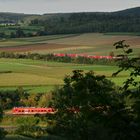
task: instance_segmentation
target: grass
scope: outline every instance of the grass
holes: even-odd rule
[[[118,77],[112,78],[111,76],[113,72],[117,71],[117,66],[93,65],[85,65],[75,64],[61,63],[42,61],[33,60],[13,59],[0,59],[0,80],[0,90],[14,89],[22,85],[24,88],[32,93],[37,92],[48,92],[53,89],[53,85],[63,85],[63,78],[67,75],[71,74],[73,70],[77,69],[81,69],[85,71],[93,70],[96,74],[105,75],[113,81],[118,85],[122,85],[123,81],[127,78],[129,72],[121,73]],[[140,54],[140,36],[135,36],[138,34],[120,33],[107,34],[95,33],[84,33],[86,34],[54,35],[44,36],[38,37],[20,38],[16,39],[2,40],[0,42],[0,47],[10,47],[17,46],[22,48],[23,44],[28,47],[33,46],[32,52],[43,53],[81,53],[95,55],[108,55],[112,50],[115,54],[122,53],[113,47],[113,43],[120,40],[126,40],[127,43],[131,45],[134,50],[133,56]],[[34,50],[35,46],[32,44],[36,44],[40,48],[40,44],[44,44],[47,50],[42,49]],[[32,27],[32,31],[33,29],[36,27]],[[25,28],[27,27],[22,27]]]
[[[127,79],[129,72],[123,72],[116,77],[112,77],[111,75],[118,70],[118,66],[96,65],[75,64],[69,63],[62,63],[42,61],[37,60],[21,59],[0,59],[0,90],[14,90],[21,86],[27,91],[32,94],[37,93],[44,93],[49,92],[54,89],[55,85],[63,85],[63,80],[66,75],[71,75],[73,70],[78,70],[80,69],[86,72],[91,70],[95,72],[95,74],[101,75],[105,75],[109,79],[116,83],[117,85],[122,86],[123,82]],[[125,39],[134,49],[134,55],[140,54],[140,37],[138,36],[126,34],[111,34],[103,35],[105,34],[100,34],[88,33],[90,34],[67,35],[57,35],[28,38],[13,39],[5,40],[0,40],[0,47],[11,47],[15,46],[22,47],[23,45],[27,45],[29,47],[34,44],[40,45],[41,44],[47,44],[50,49],[42,50],[35,50],[32,52],[46,53],[50,53],[54,52],[59,53],[82,53],[96,55],[108,55],[112,51],[116,53],[121,53],[113,47],[113,43],[117,41]],[[15,135],[9,135],[3,140],[33,140],[33,139],[21,136]],[[41,140],[50,139],[54,139],[45,135]],[[8,120],[4,122],[8,124],[12,120]],[[48,44],[55,44],[55,48],[54,46],[53,50],[51,45]],[[60,47],[62,43],[63,47]]]
[[[117,71],[118,68],[116,66],[96,65],[87,65],[64,63],[51,62],[35,60],[15,59],[0,59],[0,80],[0,89],[2,90],[15,89],[20,86],[24,87],[23,88],[31,93],[40,92],[48,92],[52,90],[55,85],[62,85],[65,75],[69,75],[72,74],[72,71],[82,69],[80,70],[88,71],[92,70],[93,71],[97,74],[101,75],[105,75],[113,81],[115,81],[116,84],[121,85],[124,79],[126,79],[128,75],[128,72],[120,74],[118,77],[112,78],[111,76],[113,72]],[[120,78],[122,79],[120,81],[119,77]]]
[[[34,94],[39,93],[44,93],[49,92],[53,90],[55,86],[53,85],[43,85],[45,86],[40,85],[34,86],[36,85],[30,86],[23,86],[22,84],[23,89],[28,92],[33,94],[36,93]],[[19,88],[21,86],[17,86],[13,85],[15,86],[11,86],[7,87],[9,86],[4,86],[2,87],[1,85],[0,90],[0,91],[13,90],[15,90]]]

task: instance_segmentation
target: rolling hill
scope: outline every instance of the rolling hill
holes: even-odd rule
[[[36,32],[35,28],[37,29],[37,33],[38,35],[59,34],[67,34],[80,33],[99,32],[103,33],[110,32],[140,32],[140,7],[135,7],[137,8],[133,8],[120,11],[112,12],[91,12],[71,13],[62,13],[38,15],[17,14],[15,13],[0,13],[0,23],[5,22],[3,23],[11,22],[16,23],[20,23],[21,28],[28,30],[32,27]]]
[[[128,9],[120,11],[114,12],[93,12],[73,13],[64,13],[50,14],[46,14],[39,16],[39,17],[32,20],[31,19],[30,25],[35,26],[44,26],[44,35],[47,34],[59,34],[78,33],[97,32],[140,32],[140,7],[135,7],[137,8]]]
[[[121,14],[125,16],[129,16],[127,15],[132,16],[140,16],[140,7],[137,7],[133,8],[120,11],[114,12],[116,14]]]

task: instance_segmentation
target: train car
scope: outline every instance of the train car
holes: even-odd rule
[[[12,114],[15,115],[29,115],[44,114],[54,114],[56,112],[55,109],[51,108],[52,107],[47,108],[43,108],[29,107],[14,107],[12,110]]]

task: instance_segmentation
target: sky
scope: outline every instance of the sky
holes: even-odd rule
[[[121,10],[133,7],[139,7],[140,5],[140,0],[0,0],[0,12],[8,12],[32,14],[36,14],[53,13],[58,13],[75,12],[108,12]]]

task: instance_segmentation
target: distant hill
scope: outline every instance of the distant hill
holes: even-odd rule
[[[112,16],[110,15],[118,16],[116,15],[123,16],[140,16],[140,7],[134,7],[136,8],[132,8],[119,11],[111,12],[86,12],[72,13],[58,13],[50,14],[46,14],[39,16],[39,19],[45,20],[46,19],[50,19],[50,18],[52,19],[61,17],[66,18],[67,18],[72,15],[74,15],[72,14],[78,15],[82,14],[87,16],[90,15],[96,16],[99,15],[97,16],[105,15]]]
[[[133,8],[120,11],[114,12],[112,13],[119,14],[126,16],[140,16],[140,7],[137,7]]]
[[[41,25],[45,27],[45,29],[44,33],[47,34],[59,34],[76,33],[95,32],[140,32],[140,7],[135,7],[137,8],[128,9],[120,11],[114,12],[93,12],[69,13],[49,14],[45,14],[33,20],[31,20],[31,25]]]
[[[19,22],[23,21],[27,22],[25,21],[29,21],[33,19],[35,18],[33,17],[37,18],[41,15],[30,14],[18,13],[12,13],[6,12],[8,13],[2,12],[0,12],[0,23],[19,23]]]
[[[56,34],[64,34],[93,32],[140,32],[140,7],[135,7],[137,8],[133,8],[120,11],[112,12],[91,12],[71,13],[58,13],[54,14],[34,15],[19,14],[9,13],[0,13],[0,22],[8,22],[10,21],[15,22],[19,22],[19,21],[24,24],[25,23],[29,25],[29,27],[33,26],[37,27],[41,27],[37,34],[39,35]]]
[[[30,15],[23,14],[13,13],[0,13],[0,23],[10,23],[8,22],[13,23],[11,22],[16,23],[26,17],[32,16]]]

